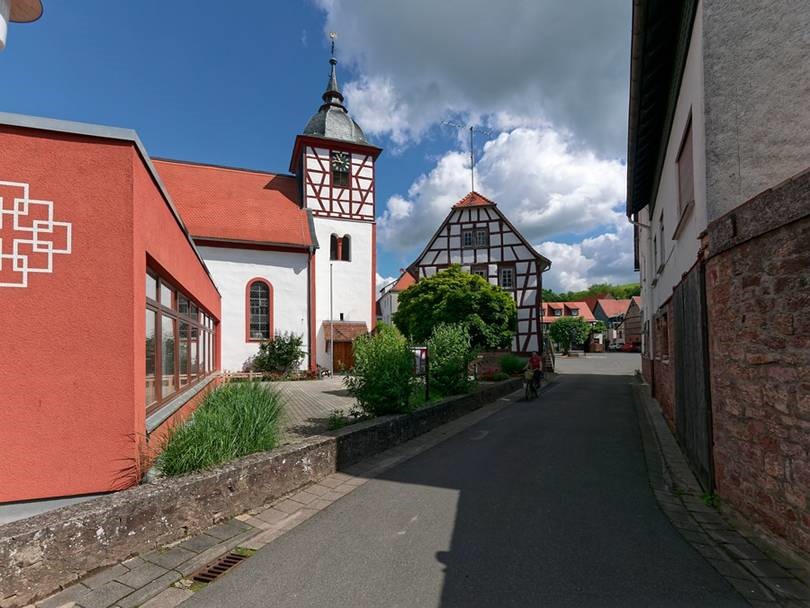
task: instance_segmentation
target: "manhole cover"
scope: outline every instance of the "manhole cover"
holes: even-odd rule
[[[202,583],[209,583],[215,580],[223,574],[246,559],[246,556],[231,552],[216,560],[217,561],[204,567],[199,571],[191,576],[192,581]]]

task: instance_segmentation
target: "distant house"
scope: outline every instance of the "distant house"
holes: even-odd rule
[[[496,203],[475,192],[470,192],[454,205],[425,248],[407,270],[417,280],[434,275],[453,264],[460,264],[465,271],[475,274],[511,293],[517,305],[518,321],[511,351],[524,354],[542,350],[542,331],[539,311],[542,289],[542,273],[551,268],[551,262],[537,252],[518,230],[497,207]]]
[[[399,278],[395,281],[387,285],[381,290],[382,294],[378,300],[378,305],[380,320],[389,324],[393,322],[393,316],[398,307],[398,294],[417,282],[408,271],[403,271]]]
[[[604,322],[607,328],[607,338],[608,344],[624,344],[626,340],[623,322],[630,303],[630,299],[623,299],[619,300],[610,298],[612,299],[598,299],[594,311],[595,318]]]
[[[642,340],[642,304],[640,296],[633,296],[625,314],[623,323],[621,327],[624,335],[625,342],[640,345]]]
[[[546,333],[550,325],[560,318],[569,317],[581,317],[592,326],[598,321],[594,316],[587,302],[583,301],[570,301],[568,302],[545,302],[540,305],[543,328],[544,333]],[[595,342],[601,345],[600,338],[596,338]],[[573,345],[578,347],[582,345]]]

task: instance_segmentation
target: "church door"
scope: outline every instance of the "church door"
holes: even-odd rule
[[[354,363],[353,359],[352,342],[334,342],[334,367],[335,371],[344,371],[352,368]]]

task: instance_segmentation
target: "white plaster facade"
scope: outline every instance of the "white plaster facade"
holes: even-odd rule
[[[695,264],[700,246],[699,236],[707,225],[705,133],[702,8],[703,3],[699,3],[669,138],[654,205],[644,207],[637,217],[641,227],[639,237],[639,259],[642,297],[644,302],[642,328],[649,321],[650,332],[645,332],[650,341],[643,345],[645,349],[653,348],[652,319],[660,308],[671,297],[674,287],[681,282],[682,276]],[[678,156],[690,116],[693,146],[694,206],[686,210],[683,217],[679,209]],[[616,340],[623,342],[623,336],[616,336]]]
[[[322,322],[330,320],[330,311],[333,311],[334,320],[364,322],[370,331],[373,327],[375,319],[374,301],[374,284],[375,270],[373,266],[373,224],[368,222],[315,217],[314,222],[316,235],[320,246],[315,255],[316,306],[315,312],[316,350],[317,363],[324,367],[330,367],[330,355],[327,351]],[[332,234],[342,237],[348,234],[351,242],[351,252],[349,261],[330,261],[330,238]],[[332,272],[332,287],[330,299],[330,265]]]
[[[222,318],[220,327],[221,345],[221,368],[225,371],[241,371],[246,360],[258,351],[258,343],[249,341],[246,334],[247,285],[255,278],[265,279],[272,287],[272,309],[273,329],[275,333],[292,332],[303,336],[303,350],[308,351],[307,301],[308,297],[308,254],[297,253],[200,246],[199,250],[222,296]],[[301,369],[306,369],[307,361],[305,356],[301,363]]]
[[[379,300],[381,317],[383,322],[389,324],[393,324],[393,316],[398,308],[398,291],[387,291],[381,296]]]

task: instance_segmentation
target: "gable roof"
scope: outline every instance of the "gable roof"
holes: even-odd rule
[[[619,300],[613,299],[599,299],[598,304],[606,316],[610,318],[619,316],[625,314],[630,303],[630,299],[623,299]]]
[[[474,191],[472,191],[453,205],[453,208],[484,206],[495,206],[496,203]]]
[[[545,267],[541,272],[545,272],[551,268],[551,261],[547,258],[536,251],[533,247],[500,210],[494,202],[487,199],[476,192],[472,191],[452,206],[451,210],[434,233],[428,240],[424,247],[416,258],[407,268],[407,272],[411,273],[418,276],[418,272],[410,272],[416,269],[420,260],[424,257],[430,246],[448,223],[453,215],[453,212],[459,208],[478,206],[491,206],[494,212],[515,235],[519,240],[536,258],[544,263]]]
[[[412,285],[416,283],[416,280],[410,272],[404,271],[400,276],[394,284],[389,291],[394,292],[399,292],[403,291]]]
[[[572,316],[571,309],[578,309],[578,316],[589,322],[595,322],[596,319],[587,303],[583,301],[570,301],[568,302],[544,302],[540,305],[542,321],[544,323],[551,323],[562,317]],[[553,312],[554,308],[563,311],[561,316],[555,316]]]
[[[308,212],[300,207],[296,177],[258,171],[164,159],[153,159],[156,168],[172,197],[192,236],[198,240],[207,240],[288,246],[298,248],[315,248],[318,244],[311,231]]]

